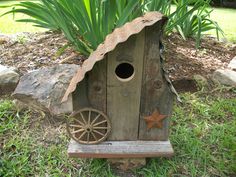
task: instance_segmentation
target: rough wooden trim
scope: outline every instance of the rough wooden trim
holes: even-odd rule
[[[78,143],[73,140],[71,140],[70,144],[69,142],[68,153],[69,157],[78,158],[137,158],[158,157],[170,157],[174,155],[174,152],[171,144],[170,141],[107,141],[97,145],[83,145]]]

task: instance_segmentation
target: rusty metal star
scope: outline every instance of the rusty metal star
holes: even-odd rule
[[[164,115],[160,114],[161,113],[157,110],[156,110],[152,113],[153,114],[144,118],[144,119],[146,122],[148,129],[154,128],[154,127],[158,128],[162,128],[163,126],[163,122],[162,122],[167,116],[168,118],[168,115]]]

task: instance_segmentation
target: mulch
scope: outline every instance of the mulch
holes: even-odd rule
[[[200,49],[196,49],[194,39],[190,38],[185,41],[177,34],[172,34],[172,35],[164,37],[163,41],[165,48],[163,53],[165,61],[165,67],[169,72],[171,80],[175,83],[183,83],[191,81],[194,75],[200,75],[208,78],[217,69],[226,68],[228,64],[235,55],[236,57],[236,44],[227,43],[218,41],[214,38],[208,37],[203,38]],[[38,33],[34,34],[30,33],[26,33],[15,35],[0,35],[0,64],[17,67],[21,74],[46,66],[51,66],[59,63],[68,58],[73,58],[66,63],[71,63],[80,64],[84,61],[85,57],[80,55],[74,58],[75,52],[72,47],[63,48],[68,42],[61,33],[44,32],[43,33]]]
[[[165,49],[164,54],[166,61],[166,65],[164,66],[168,69],[172,81],[180,80],[185,79],[192,79],[194,75],[201,75],[207,78],[217,69],[222,69],[226,68],[229,63],[236,55],[236,44],[221,42],[218,41],[214,38],[210,37],[206,37],[202,39],[201,47],[196,50],[194,38],[190,38],[186,41],[182,39],[179,35],[173,33],[173,35],[166,37],[164,41],[165,45]]]

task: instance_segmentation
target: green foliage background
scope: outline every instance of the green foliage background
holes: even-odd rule
[[[93,51],[96,50],[97,46],[104,41],[105,37],[116,28],[121,26],[139,16],[140,16],[149,11],[159,11],[165,14],[170,19],[165,29],[166,34],[170,34],[171,32],[176,31],[185,39],[188,37],[192,36],[196,37],[196,46],[199,47],[201,38],[203,33],[210,30],[215,29],[218,35],[218,31],[222,32],[218,24],[210,19],[211,10],[208,11],[210,0],[197,0],[193,6],[188,6],[193,3],[188,0],[128,0],[102,0],[39,0],[41,1],[27,2],[22,2],[10,6],[14,8],[3,15],[11,13],[13,14],[18,13],[23,13],[32,18],[17,19],[18,22],[30,22],[37,26],[49,29],[62,31],[66,37],[75,48],[79,52],[87,56]],[[171,3],[174,2],[176,6],[174,12],[171,12]]]

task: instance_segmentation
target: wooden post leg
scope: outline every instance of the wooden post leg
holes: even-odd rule
[[[107,159],[107,160],[112,166],[113,167],[120,170],[125,171],[131,170],[133,169],[140,168],[146,165],[146,158],[122,158],[118,159]]]

